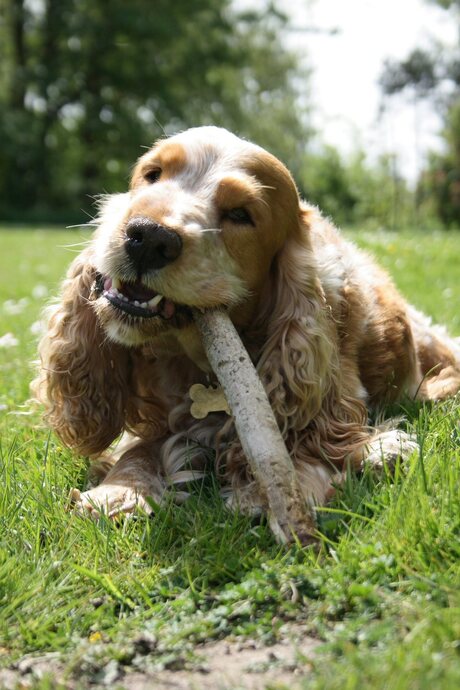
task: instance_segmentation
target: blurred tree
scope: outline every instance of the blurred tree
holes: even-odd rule
[[[427,168],[423,173],[419,182],[419,194],[426,205],[432,205],[436,214],[446,227],[459,227],[460,223],[460,97],[449,108],[445,120],[445,126],[442,134],[445,145],[445,153],[431,153]]]
[[[159,134],[203,123],[224,125],[265,145],[288,163],[293,163],[308,135],[304,114],[291,107],[298,96],[298,84],[304,90],[308,75],[301,72],[294,56],[281,47],[280,35],[286,20],[271,4],[260,12],[235,13],[229,0],[110,0],[0,0],[0,47],[2,62],[0,101],[0,213],[4,216],[32,210],[43,215],[90,205],[89,195],[125,188],[129,170],[142,145],[148,146]]]
[[[386,61],[380,81],[381,86],[387,95],[393,95],[409,87],[413,89],[418,97],[426,96],[436,85],[439,77],[436,73],[436,63],[435,56],[416,48],[405,60],[399,62],[392,60]]]
[[[430,2],[446,9],[453,7],[460,7],[460,0],[427,0]]]
[[[423,98],[436,98],[444,119],[444,127],[441,133],[445,152],[430,155],[427,167],[423,170],[418,183],[416,195],[417,205],[433,210],[445,226],[460,226],[460,42],[452,49],[433,49],[429,51],[416,49],[403,61],[388,61],[385,65],[380,81],[384,94],[389,95],[411,91],[416,101]],[[460,0],[430,0],[428,1],[450,11],[454,20],[457,24],[460,38]]]
[[[412,196],[402,176],[397,173],[395,156],[383,156],[372,165],[368,164],[364,153],[358,151],[348,160],[343,160],[336,149],[330,146],[326,146],[315,153],[310,154],[304,158],[299,178],[302,192],[309,201],[317,206],[336,223],[340,225],[356,225],[372,227],[383,227],[394,229],[410,225],[412,218]]]
[[[354,215],[354,210],[358,202],[358,198],[353,187],[348,171],[337,150],[331,146],[325,146],[318,151],[307,156],[299,178],[302,192],[308,201],[318,206],[324,213],[332,218],[334,222],[343,224],[352,222]]]

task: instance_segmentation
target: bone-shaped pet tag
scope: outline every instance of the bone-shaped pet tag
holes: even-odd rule
[[[203,419],[211,412],[218,412],[223,411],[230,415],[230,410],[222,388],[219,386],[215,387],[211,386],[207,387],[201,384],[195,384],[190,387],[189,394],[192,401],[190,412],[193,417],[197,419]]]

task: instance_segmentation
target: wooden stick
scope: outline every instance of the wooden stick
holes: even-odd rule
[[[291,542],[297,539],[303,544],[314,542],[315,522],[303,496],[298,482],[296,472],[281,435],[265,391],[258,375],[240,338],[227,313],[217,309],[201,311],[194,309],[194,318],[200,333],[205,351],[212,368],[224,392],[233,417],[238,435],[252,473],[267,504],[269,524],[277,539],[282,543]]]

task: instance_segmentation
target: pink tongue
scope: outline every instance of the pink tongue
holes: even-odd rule
[[[170,318],[174,315],[175,311],[175,306],[173,302],[167,299],[164,304],[163,311],[165,318]]]
[[[151,290],[138,281],[139,282],[133,283],[126,283],[122,282],[120,288],[120,292],[131,300],[137,300],[143,302],[148,301],[157,295],[156,291]]]

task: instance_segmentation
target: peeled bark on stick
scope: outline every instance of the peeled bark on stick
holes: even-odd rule
[[[298,482],[296,472],[281,435],[265,391],[258,375],[227,313],[218,309],[201,311],[194,309],[194,316],[208,360],[225,394],[241,444],[251,471],[262,495],[266,500],[270,527],[278,540],[283,543],[299,540],[303,544],[310,543],[314,540],[315,522],[303,496]]]

